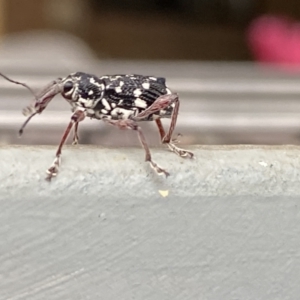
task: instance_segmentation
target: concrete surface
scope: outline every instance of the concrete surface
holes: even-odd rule
[[[62,164],[58,176],[50,184],[44,181],[45,171],[51,165],[55,155],[56,147],[48,146],[41,147],[23,146],[0,146],[0,194],[1,198],[20,198],[36,196],[36,197],[65,198],[81,195],[92,198],[96,196],[107,199],[117,199],[137,196],[141,199],[156,198],[159,190],[168,190],[171,197],[218,196],[242,196],[246,195],[273,196],[300,196],[300,148],[295,146],[279,146],[275,147],[265,146],[242,146],[190,146],[184,147],[195,152],[195,160],[182,159],[170,152],[165,147],[151,148],[153,159],[162,167],[168,170],[171,175],[168,179],[157,175],[144,160],[144,151],[140,148],[103,148],[95,146],[68,146],[63,149]],[[135,132],[130,132],[133,139],[137,139]]]
[[[68,147],[65,151],[60,175],[50,183],[43,180],[46,168],[52,163],[55,147],[22,147],[2,146],[0,153],[0,300],[34,299],[107,299],[157,299],[161,300],[214,299],[219,300],[246,299],[298,299],[300,292],[299,278],[300,274],[300,213],[299,209],[300,175],[299,147],[287,146],[277,147],[245,146],[226,147],[222,146],[192,147],[197,158],[192,161],[181,159],[161,148],[152,150],[153,158],[172,173],[169,178],[157,177],[143,160],[143,152],[139,149],[111,149],[95,147]]]

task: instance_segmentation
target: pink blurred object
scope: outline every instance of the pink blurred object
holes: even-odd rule
[[[265,15],[254,20],[250,25],[247,32],[247,40],[254,57],[258,62],[275,64],[290,69],[300,69],[300,23],[283,17],[271,16]]]

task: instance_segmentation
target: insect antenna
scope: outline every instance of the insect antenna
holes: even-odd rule
[[[27,124],[30,120],[31,118],[37,114],[37,112],[35,112],[31,114],[26,120],[21,127],[19,131],[19,135],[20,137],[23,133],[23,131]]]
[[[0,71],[0,76],[1,76],[7,80],[8,81],[16,84],[21,85],[29,90],[34,97],[36,101],[38,98],[34,91],[26,84],[18,81],[16,81],[8,77],[2,73]],[[25,127],[32,117],[36,115],[38,113],[35,111],[33,112],[31,112],[31,114],[26,120],[21,127],[19,131],[19,136],[21,136]],[[27,107],[27,110],[31,109],[29,108],[31,107]]]
[[[1,76],[7,80],[13,83],[24,86],[26,88],[30,91],[37,101],[37,97],[33,90],[26,84],[21,82],[16,81],[11,79],[2,73],[0,71],[0,76]]]

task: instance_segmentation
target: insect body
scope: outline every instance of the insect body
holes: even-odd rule
[[[102,120],[104,119],[119,120],[132,119],[149,107],[154,103],[156,99],[165,94],[171,94],[171,91],[166,87],[164,78],[159,78],[147,76],[135,75],[118,75],[98,77],[84,73],[79,72],[70,75],[63,80],[64,86],[63,95],[74,109],[81,107],[86,109],[86,116]],[[163,109],[156,111],[144,117],[139,119],[139,121],[145,120],[148,121],[156,119],[161,116],[170,117],[175,104],[171,103]]]
[[[176,124],[179,107],[179,99],[177,94],[173,93],[166,85],[166,79],[159,77],[136,75],[109,75],[98,77],[94,75],[81,72],[72,73],[64,78],[59,78],[53,81],[40,91],[35,97],[34,103],[24,109],[23,113],[29,116],[19,131],[21,135],[24,128],[29,121],[34,115],[42,113],[54,96],[60,93],[71,105],[73,114],[60,142],[54,162],[47,171],[47,180],[56,176],[61,162],[61,158],[62,148],[73,126],[74,130],[73,144],[78,144],[78,124],[86,117],[98,119],[122,129],[128,129],[135,130],[138,134],[139,139],[145,151],[145,160],[149,162],[151,166],[159,175],[164,174],[168,176],[168,172],[156,164],[152,159],[148,144],[140,126],[137,123],[141,121],[155,121],[159,131],[161,142],[168,145],[169,149],[182,157],[193,157],[193,153],[177,147],[172,139],[172,134]],[[169,130],[166,133],[161,122],[161,118],[171,118]],[[31,90],[27,85],[10,79],[4,75],[0,73],[5,78],[10,81],[24,86]]]

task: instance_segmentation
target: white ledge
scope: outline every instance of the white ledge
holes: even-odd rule
[[[82,195],[86,197],[102,196],[106,199],[136,197],[147,199],[151,197],[161,197],[159,191],[167,191],[168,197],[221,196],[231,195],[238,196],[250,195],[271,196],[295,196],[300,195],[300,148],[295,146],[197,146],[185,147],[194,151],[196,159],[192,160],[180,158],[164,148],[151,148],[154,161],[169,171],[171,175],[167,178],[157,176],[144,159],[144,151],[140,148],[123,148],[113,149],[88,146],[68,146],[63,149],[62,164],[58,176],[50,182],[45,181],[45,171],[53,161],[56,148],[43,146],[32,147],[18,146],[1,146],[0,151],[1,158],[0,165],[0,198],[45,197],[64,198]]]

